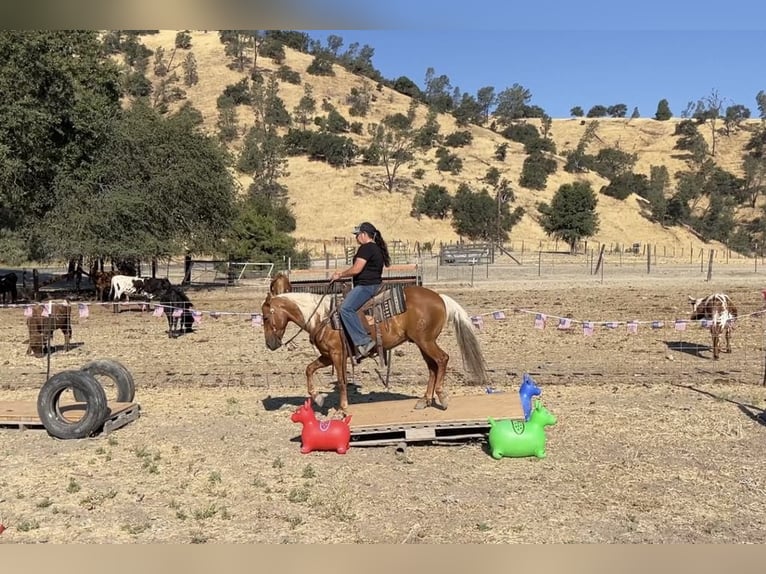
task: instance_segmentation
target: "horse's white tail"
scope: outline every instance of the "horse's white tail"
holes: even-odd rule
[[[486,384],[488,379],[486,371],[486,367],[478,339],[475,333],[473,324],[470,316],[465,309],[449,296],[440,293],[447,311],[447,323],[453,323],[463,361],[464,369],[475,378],[477,383]]]

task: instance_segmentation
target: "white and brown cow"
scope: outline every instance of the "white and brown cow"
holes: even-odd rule
[[[702,298],[696,298],[689,296],[689,301],[692,307],[691,320],[705,320],[710,322],[710,330],[712,338],[713,358],[717,360],[720,352],[719,337],[722,332],[724,333],[726,345],[724,352],[731,353],[730,334],[737,316],[737,309],[730,297],[723,293],[715,293]]]

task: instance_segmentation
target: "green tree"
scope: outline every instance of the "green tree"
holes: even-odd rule
[[[217,143],[203,132],[191,113],[175,114],[166,118],[144,103],[139,102],[122,114],[90,163],[57,178],[55,206],[46,214],[43,228],[49,252],[62,258],[80,254],[119,258],[132,257],[153,258],[184,251],[213,252],[217,250],[234,213],[234,188],[227,155]]]
[[[593,236],[599,229],[599,217],[596,209],[598,200],[589,183],[580,181],[563,185],[556,191],[550,204],[544,203],[538,204],[538,210],[541,215],[540,221],[544,230],[548,235],[565,242],[569,245],[571,253],[575,253],[577,243],[584,238]]]
[[[497,241],[501,242],[508,239],[508,234],[524,215],[524,209],[518,206],[512,213],[509,206],[510,201],[507,195],[493,198],[485,188],[475,193],[466,183],[461,183],[452,202],[453,219],[452,224],[457,234],[474,240]]]
[[[591,118],[595,118],[606,117],[608,114],[608,108],[603,105],[595,105],[590,108],[585,117]]]
[[[630,117],[632,118],[630,119],[635,119],[640,118],[640,115],[638,107],[634,107],[633,111]]]
[[[449,213],[452,205],[452,200],[446,188],[437,184],[432,183],[427,186],[416,194],[413,200],[412,214],[417,217],[422,215],[436,219],[445,219]]]
[[[530,90],[519,84],[515,83],[510,87],[503,90],[497,95],[495,113],[498,123],[506,125],[510,125],[514,121],[526,117],[530,117],[528,113],[528,102],[531,100],[532,94]]]
[[[196,58],[192,52],[189,52],[184,59],[182,64],[184,81],[185,86],[192,86],[197,84],[199,80]]]
[[[660,121],[664,121],[668,120],[672,118],[672,113],[670,109],[668,99],[661,99],[658,104],[654,119]]]
[[[316,112],[316,100],[313,95],[313,87],[309,84],[304,84],[304,93],[299,102],[294,109],[293,113],[296,121],[300,124],[304,131],[310,119]]]
[[[528,155],[525,159],[519,181],[521,186],[531,189],[541,190],[545,189],[548,175],[555,172],[556,168],[556,163],[554,159],[546,157],[542,152],[535,152]]]
[[[582,107],[580,106],[575,106],[570,109],[570,115],[573,117],[583,117],[584,115],[584,111]]]
[[[756,101],[757,107],[759,111],[759,117],[762,119],[766,119],[766,93],[762,90],[757,93],[756,97]]]
[[[741,104],[737,104],[732,106],[728,106],[725,111],[724,124],[726,135],[731,135],[732,130],[738,128],[743,121],[750,118],[751,112],[748,108]]]
[[[175,47],[181,49],[190,49],[192,44],[191,37],[187,30],[177,32],[175,39]]]
[[[257,47],[260,37],[258,30],[222,30],[218,32],[221,43],[225,45],[225,54],[231,58],[231,62],[230,67],[240,72],[244,72],[248,64],[253,72],[257,69]]]
[[[477,93],[476,101],[483,116],[483,122],[476,122],[480,125],[488,121],[491,111],[497,100],[497,97],[495,93],[495,88],[492,86],[486,86],[479,89]]]
[[[102,45],[95,31],[0,31],[0,93],[4,94],[0,108],[0,230],[15,234],[30,258],[46,255],[35,250],[41,243],[34,238],[40,234],[40,221],[59,201],[55,193],[58,179],[89,164],[104,146],[120,113],[120,81],[117,66],[102,53]]]
[[[379,159],[385,168],[386,174],[384,185],[388,192],[392,193],[395,187],[399,168],[405,163],[412,159],[416,133],[412,126],[412,117],[399,113],[384,117],[382,122],[377,124],[373,123],[368,126],[368,133],[372,139],[371,146],[375,147],[379,155]]]

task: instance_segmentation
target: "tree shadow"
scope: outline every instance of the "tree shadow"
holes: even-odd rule
[[[691,385],[687,385],[678,383],[670,383],[674,386],[693,391],[706,396],[715,400],[723,401],[732,404],[736,405],[738,409],[750,419],[766,427],[766,410],[760,408],[750,404],[746,404],[741,402],[720,396],[714,393],[697,388]]]
[[[669,350],[685,353],[694,356],[702,357],[701,354],[704,351],[712,351],[712,348],[708,345],[703,345],[695,343],[691,343],[686,341],[663,341]]]

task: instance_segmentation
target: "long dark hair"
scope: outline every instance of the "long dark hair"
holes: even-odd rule
[[[383,256],[384,262],[384,266],[388,268],[391,264],[391,261],[387,245],[381,234],[377,228],[374,234],[373,239],[376,244],[381,250]]]

